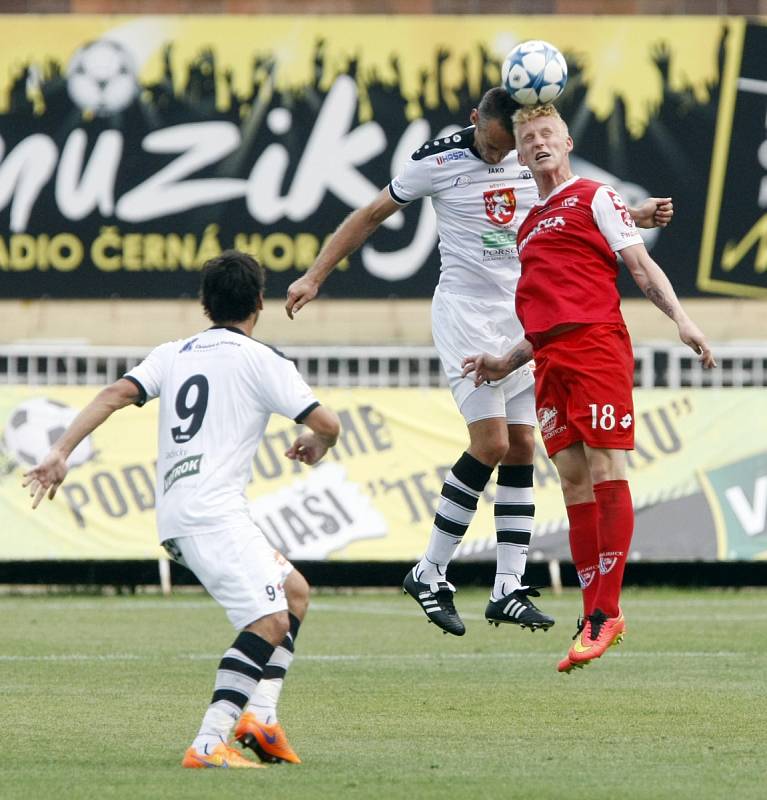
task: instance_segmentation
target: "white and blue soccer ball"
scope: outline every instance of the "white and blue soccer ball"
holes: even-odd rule
[[[555,100],[562,92],[567,81],[568,70],[566,61],[558,49],[552,45],[542,40],[531,40],[520,43],[510,51],[502,65],[502,84],[514,100],[523,105],[533,105],[549,103]]]

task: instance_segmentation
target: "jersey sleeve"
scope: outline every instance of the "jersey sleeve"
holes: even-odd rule
[[[169,356],[174,343],[167,343],[154,348],[142,362],[122,376],[133,383],[138,388],[140,395],[135,405],[142,406],[149,400],[157,398],[160,394],[163,378],[166,373]]]
[[[595,192],[592,202],[592,210],[595,221],[600,231],[613,251],[617,252],[629,246],[644,243],[638,231],[625,203],[617,192],[611,186],[603,185]]]
[[[388,187],[389,193],[393,200],[401,205],[405,205],[415,200],[433,194],[430,163],[428,159],[415,160],[411,158],[405,165],[403,169],[390,183]]]
[[[268,376],[262,376],[259,387],[261,398],[267,411],[280,414],[300,423],[320,404],[313,392],[298,371],[292,361],[275,353],[270,360]]]

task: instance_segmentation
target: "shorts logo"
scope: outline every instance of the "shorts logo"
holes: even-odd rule
[[[537,415],[542,433],[547,433],[551,431],[556,424],[558,412],[556,407],[548,408],[543,408],[539,409]]]
[[[620,424],[623,429],[628,429],[631,425],[633,421],[632,415],[630,413],[626,413],[622,419],[620,420]]]
[[[600,554],[599,561],[599,571],[602,576],[608,573],[617,565],[619,558],[624,553],[620,552],[607,552],[609,553]]]
[[[514,190],[509,188],[484,191],[484,197],[485,209],[487,216],[494,224],[501,225],[506,225],[513,220],[516,208],[516,200]]]
[[[199,474],[202,454],[187,457],[176,463],[164,476],[164,494],[170,489],[175,482],[182,478],[197,474]]]

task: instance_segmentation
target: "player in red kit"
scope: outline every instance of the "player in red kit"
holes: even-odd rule
[[[616,287],[618,251],[642,292],[677,324],[680,339],[697,353],[706,369],[716,365],[702,332],[685,313],[666,275],[648,254],[623,201],[611,187],[573,175],[568,161],[573,145],[566,125],[552,105],[523,108],[513,116],[520,161],[531,169],[541,198],[520,226],[517,241],[523,268],[516,295],[516,307],[527,341],[500,357],[480,355],[464,359],[464,374],[475,373],[475,384],[504,376],[534,356],[537,416],[544,444],[559,473],[570,525],[570,547],[582,590],[584,614],[566,658],[559,663],[558,670],[566,673],[598,657],[623,638],[626,625],[620,606],[620,591],[634,527],[633,507],[627,477],[626,452],[634,447],[633,360],[631,341],[620,311],[620,298]]]

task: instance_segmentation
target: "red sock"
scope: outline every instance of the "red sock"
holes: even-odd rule
[[[599,608],[609,617],[616,617],[619,612],[620,596],[625,565],[630,547],[634,526],[634,515],[631,495],[628,482],[624,480],[610,480],[594,485],[594,491],[598,516],[599,570],[600,574],[599,587],[594,608]]]
[[[573,560],[578,576],[583,598],[584,617],[593,611],[599,585],[599,554],[597,529],[598,519],[596,502],[592,502],[575,504],[567,507],[567,511],[570,527],[569,536],[570,548]]]

